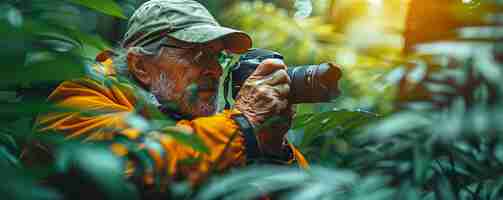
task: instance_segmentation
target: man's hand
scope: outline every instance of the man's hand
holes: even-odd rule
[[[265,59],[247,79],[243,85],[237,96],[235,106],[250,122],[256,130],[258,135],[259,144],[263,151],[268,154],[280,154],[285,135],[288,130],[293,114],[292,105],[288,103],[287,96],[288,98],[290,87],[289,88],[290,80],[286,71],[286,66],[280,59]]]

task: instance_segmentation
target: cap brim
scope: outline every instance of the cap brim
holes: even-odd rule
[[[168,33],[166,34],[168,35],[182,41],[193,43],[204,43],[219,39],[224,42],[225,49],[233,53],[243,53],[252,47],[252,41],[250,37],[244,32],[229,28],[219,26],[209,25],[199,25],[197,26],[192,26],[179,30]]]

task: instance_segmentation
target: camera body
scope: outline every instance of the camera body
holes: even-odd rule
[[[328,102],[340,95],[340,91],[338,87],[338,81],[341,77],[342,73],[338,67],[330,63],[325,63],[318,65],[294,66],[288,67],[287,72],[291,82],[288,100],[290,104]],[[254,48],[249,50],[241,56],[238,62],[231,67],[232,89],[232,95],[235,99],[238,93],[246,79],[251,75],[263,60],[272,58],[283,60],[283,56],[277,52],[269,50],[257,48]]]

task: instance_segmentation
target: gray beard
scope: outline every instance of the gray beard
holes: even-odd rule
[[[184,102],[183,103],[189,108],[190,112],[184,114],[190,114],[194,116],[202,117],[205,116],[209,116],[215,114],[217,110],[217,101],[218,91],[215,95],[209,102],[203,102],[199,99],[192,103],[190,103],[190,99],[188,99],[181,94],[174,94],[172,98],[178,99],[182,98]],[[162,105],[158,99],[162,99],[163,91],[170,91],[170,92],[174,90],[175,85],[174,81],[167,78],[167,74],[165,72],[161,72],[159,76],[159,80],[151,86],[150,90],[149,101],[158,107]],[[177,111],[180,112],[181,110]]]
[[[193,105],[197,108],[194,110],[192,110],[192,113],[198,116],[209,116],[215,114],[217,106],[216,101],[216,99],[211,100],[213,101],[207,102],[199,102],[201,101],[196,102],[196,105]]]

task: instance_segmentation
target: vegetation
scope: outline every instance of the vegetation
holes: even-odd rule
[[[499,199],[503,196],[503,103],[503,84],[501,30],[501,2],[494,0],[460,1],[452,4],[440,3],[453,1],[411,1],[407,19],[405,12],[386,12],[369,14],[370,2],[379,2],[386,9],[402,8],[410,1],[312,1],[236,1],[203,1],[223,23],[249,32],[258,46],[282,52],[290,65],[335,61],[344,65],[343,96],[333,102],[315,105],[300,105],[288,138],[306,154],[312,165],[308,170],[282,166],[254,166],[234,170],[224,175],[214,175],[196,191],[182,183],[173,183],[169,196],[179,199],[248,199],[261,196],[266,193],[285,199]],[[61,137],[36,134],[32,127],[37,113],[57,108],[45,104],[45,99],[50,90],[62,80],[81,76],[87,73],[86,66],[92,64],[96,53],[113,45],[121,37],[115,32],[124,28],[124,20],[142,1],[82,0],[8,0],[1,3],[0,28],[2,39],[0,78],[0,175],[4,181],[0,186],[0,193],[8,199],[61,199],[61,192],[39,183],[40,179],[76,163],[86,162],[70,156],[86,151],[93,151],[95,161],[106,160],[111,164],[105,167],[100,161],[81,166],[91,174],[91,180],[81,177],[77,180],[94,182],[101,187],[106,197],[113,199],[133,199],[138,192],[123,182],[117,174],[102,174],[100,168],[114,166],[114,160],[98,146],[67,143],[60,149],[61,162],[45,166],[28,166],[20,162],[24,149],[39,140],[61,143]],[[410,21],[416,14],[413,9],[432,8],[435,3],[448,9],[455,20],[446,37],[417,39],[419,33],[409,30]],[[178,138],[198,148],[197,139]],[[425,28],[426,35],[435,35],[432,29]],[[365,25],[368,15],[376,21]],[[416,46],[403,54],[402,48]]]

